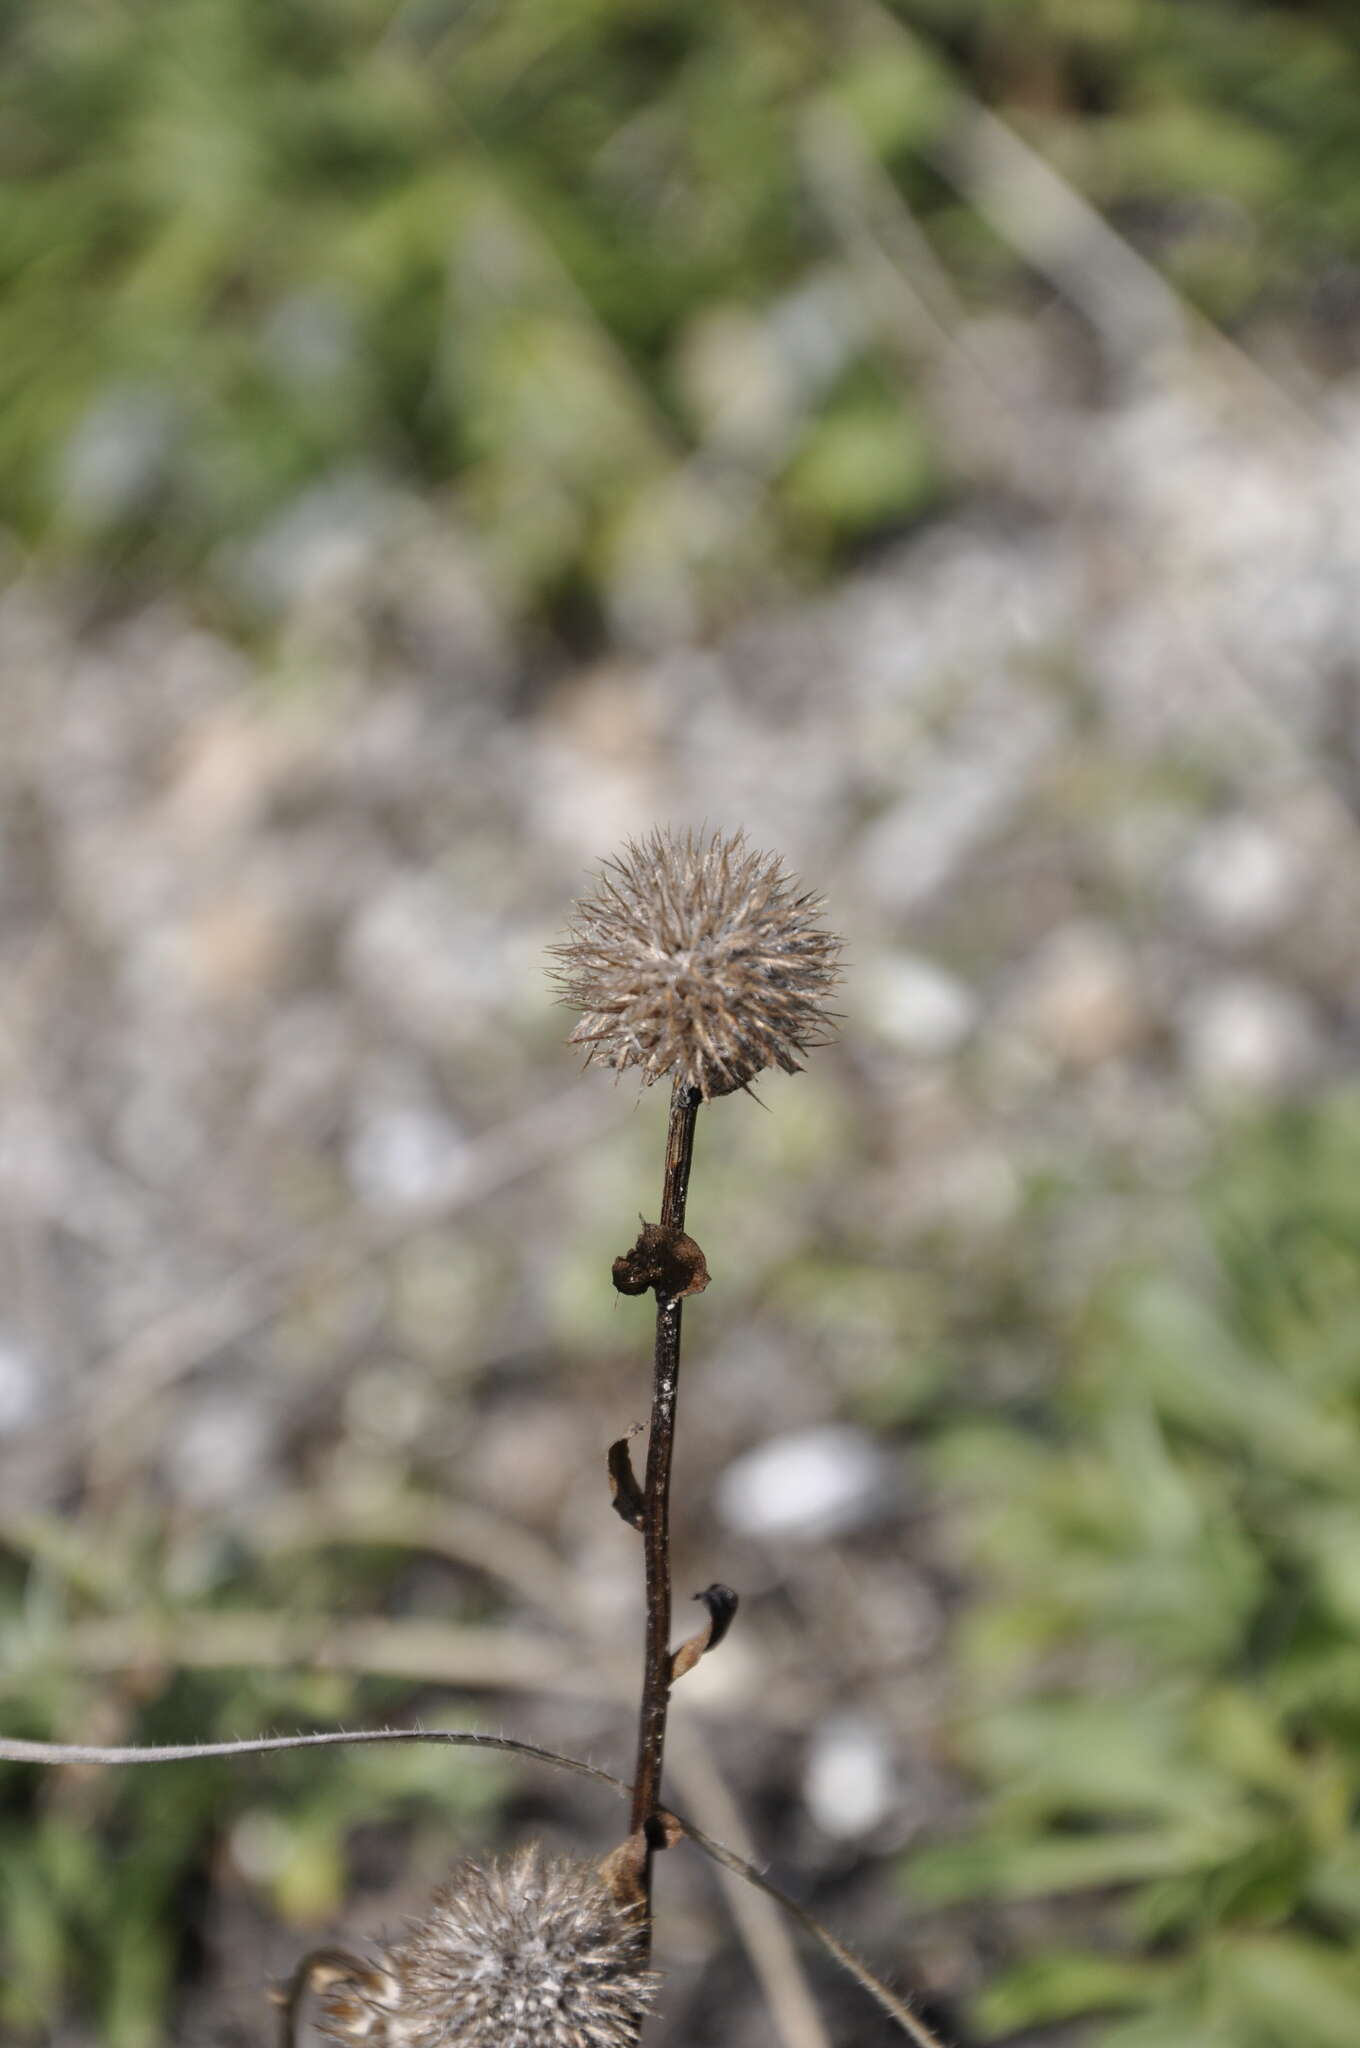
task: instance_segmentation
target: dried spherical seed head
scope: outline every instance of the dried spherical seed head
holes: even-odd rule
[[[429,1910],[363,1979],[330,1991],[323,2002],[323,2022],[332,2041],[369,2048],[635,2048],[657,1982],[646,1966],[645,1924],[640,1911],[619,1902],[595,1863],[548,1858],[535,1844],[504,1863],[462,1865],[435,1894]]]
[[[604,864],[598,891],[577,905],[568,941],[552,950],[559,963],[553,974],[563,1001],[584,1012],[570,1039],[589,1048],[588,1058],[621,1070],[636,1066],[645,1085],[669,1073],[709,1098],[744,1087],[765,1068],[799,1071],[802,1055],[831,1036],[831,1017],[823,1002],[837,981],[841,941],[820,922],[821,900],[785,875],[778,857],[751,850],[742,835],[653,833]]]

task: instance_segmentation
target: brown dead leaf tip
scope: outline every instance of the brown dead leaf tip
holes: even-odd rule
[[[707,1618],[704,1626],[672,1653],[670,1675],[673,1682],[685,1675],[710,1651],[717,1648],[726,1636],[739,1606],[739,1596],[732,1588],[716,1582],[692,1597],[704,1604],[707,1610]]]
[[[600,1878],[618,1906],[629,1915],[645,1915],[647,1910],[647,1873],[648,1845],[645,1833],[639,1830],[604,1857],[599,1866]]]
[[[656,832],[604,863],[597,892],[577,905],[567,941],[551,950],[561,964],[552,970],[562,1001],[583,1013],[570,1041],[588,1047],[587,1058],[620,1070],[636,1067],[645,1086],[668,1073],[710,1099],[746,1086],[768,1067],[797,1072],[807,1051],[832,1035],[825,999],[839,979],[840,940],[821,924],[821,899],[787,877],[777,856],[751,850],[742,834]]]
[[[614,1260],[612,1268],[613,1285],[619,1293],[635,1296],[654,1288],[661,1299],[675,1300],[703,1292],[711,1281],[704,1254],[696,1241],[681,1230],[643,1221],[634,1247]]]

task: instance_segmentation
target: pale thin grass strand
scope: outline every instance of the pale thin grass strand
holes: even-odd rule
[[[222,1742],[136,1746],[103,1746],[45,1742],[0,1736],[0,1761],[44,1765],[113,1765],[170,1763],[313,1748],[403,1743],[433,1743],[514,1754],[595,1780],[627,1800],[633,1788],[599,1766],[514,1738],[464,1730],[384,1729],[361,1731],[321,1731],[289,1736],[257,1737]],[[824,1925],[745,1859],[672,1810],[664,1817],[711,1859],[774,1899],[849,1974],[918,2048],[944,2048],[944,2044],[911,2010],[907,2004]]]

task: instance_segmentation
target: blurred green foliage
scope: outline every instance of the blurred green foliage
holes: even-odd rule
[[[1121,1271],[1080,1312],[1051,1388],[1022,1412],[953,1423],[937,1451],[975,1591],[962,1624],[962,1758],[983,1790],[973,1826],[911,1859],[907,1882],[917,1902],[1060,1900],[1061,1945],[1035,1954],[988,1985],[977,2010],[987,2038],[1084,2014],[1103,2016],[1090,2038],[1108,2048],[1334,2048],[1360,2040],[1360,1411],[1360,1097],[1353,1095],[1238,1135],[1216,1165],[1205,1192],[1206,1241],[1188,1231],[1174,1270]]]
[[[564,607],[644,630],[751,589],[751,577],[807,572],[930,505],[947,464],[864,269],[856,192],[829,192],[817,134],[886,173],[966,303],[1020,286],[1018,268],[938,166],[963,93],[997,106],[1216,318],[1287,307],[1360,256],[1360,53],[1346,8],[1224,0],[862,0],[847,6],[709,8],[687,0],[90,0],[6,1],[0,16],[0,518],[34,542],[155,578],[193,573],[246,616],[268,612],[299,540],[325,521],[381,522],[394,492],[447,493],[511,610]]]
[[[495,1759],[414,1746],[143,1767],[34,1773],[31,1767],[0,1764],[0,2038],[18,2048],[54,2039],[54,2029],[79,2021],[99,2040],[139,2048],[161,2041],[200,1936],[192,1903],[224,1888],[242,1914],[295,1929],[297,1951],[338,1915],[365,1871],[365,1845],[383,1841],[378,1870],[395,1850],[411,1870],[433,1881],[499,1810],[509,1780]],[[209,1559],[191,1531],[161,1551],[130,1525],[101,1528],[97,1544],[45,1520],[4,1532],[0,1581],[0,1694],[6,1733],[32,1739],[165,1743],[234,1739],[244,1731],[368,1725],[410,1716],[415,1688],[327,1673],[177,1672],[150,1653],[140,1669],[111,1678],[85,1668],[71,1635],[83,1622],[121,1621],[134,1633],[153,1612],[173,1639],[177,1615],[191,1612],[211,1636],[214,1615],[228,1627],[241,1606],[298,1615],[299,1641],[317,1642],[318,1615],[377,1608],[409,1572],[386,1546],[260,1559],[240,1544],[223,1542]],[[472,1726],[477,1718],[441,1700],[428,1725]]]

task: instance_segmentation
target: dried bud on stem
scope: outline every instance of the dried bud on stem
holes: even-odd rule
[[[831,1035],[824,999],[838,979],[839,939],[819,925],[821,901],[785,876],[779,858],[751,850],[742,834],[674,835],[657,831],[604,864],[597,893],[578,904],[569,942],[553,949],[561,965],[553,971],[563,1002],[584,1012],[571,1037],[589,1048],[588,1058],[621,1070],[636,1066],[646,1086],[667,1073],[708,1100],[746,1086],[767,1067],[797,1072],[803,1055]]]
[[[635,2048],[657,1981],[646,1967],[642,1910],[622,1904],[595,1863],[549,1858],[534,1844],[504,1863],[462,1865],[435,1894],[429,1910],[375,1967],[327,1990],[322,2004],[328,2037],[347,2048],[582,2048]]]

